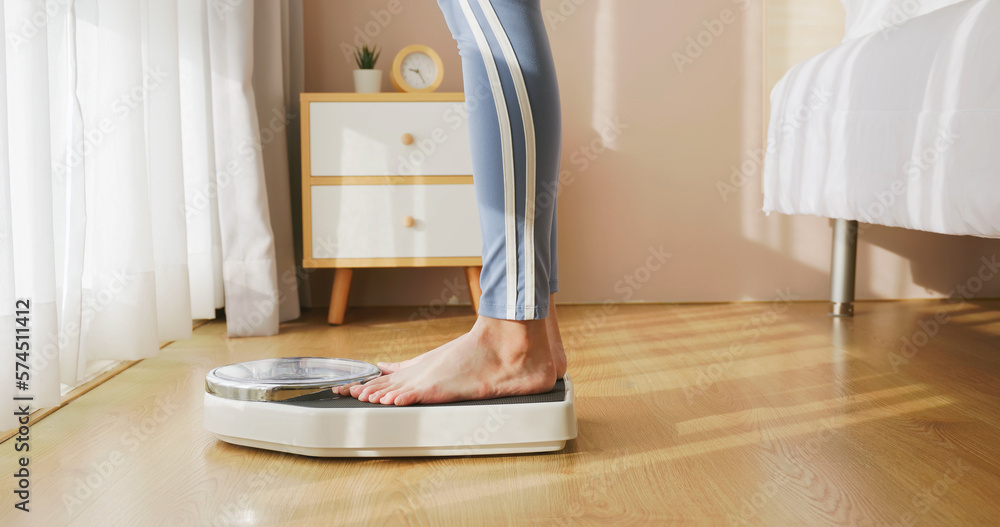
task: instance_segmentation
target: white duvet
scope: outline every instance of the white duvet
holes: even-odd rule
[[[810,214],[942,233],[1000,237],[1000,0],[846,0],[848,30],[842,44],[792,68],[773,90],[767,154],[764,170],[764,210],[792,214]]]

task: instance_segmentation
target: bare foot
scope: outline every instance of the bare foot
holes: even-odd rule
[[[557,379],[561,378],[566,374],[567,366],[567,360],[558,323],[554,295],[550,295],[549,314],[545,321],[549,345],[556,370]],[[390,374],[402,368],[415,365],[429,355],[438,353],[442,350],[453,346],[460,339],[456,339],[444,345],[405,361],[392,363],[380,362],[376,365],[381,369],[383,374]]]
[[[446,349],[456,346],[459,341],[468,334],[448,342],[443,345],[412,358],[401,362],[390,363],[386,362],[378,362],[377,364],[383,375],[388,375],[395,372],[404,367],[415,365],[428,356],[439,353]],[[351,396],[350,389],[355,386],[360,386],[359,382],[334,388],[333,392],[343,397]]]
[[[430,404],[542,393],[552,389],[557,377],[544,320],[512,321],[480,317],[469,333],[444,346],[422,356],[417,360],[394,372],[364,384],[349,388],[350,395],[367,402],[401,406],[420,403]]]
[[[460,340],[460,337],[434,349],[407,360],[400,362],[388,363],[390,362],[378,362],[377,365],[385,376],[399,370],[399,369],[417,364],[426,357],[439,352],[444,349],[452,347]]]

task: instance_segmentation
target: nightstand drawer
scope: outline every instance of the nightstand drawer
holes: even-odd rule
[[[478,257],[481,253],[481,237],[473,184],[420,184],[413,185],[314,185],[311,190],[312,259]]]
[[[315,177],[328,176],[412,176],[435,175],[472,175],[472,167],[467,125],[463,102],[309,102],[310,152],[310,175]]]

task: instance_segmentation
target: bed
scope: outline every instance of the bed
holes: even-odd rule
[[[855,255],[858,222],[949,234],[1000,238],[1000,29],[1000,0],[842,0],[847,12],[845,37],[841,44],[791,68],[772,90],[767,154],[763,174],[764,212],[816,215],[835,219],[831,288],[831,315],[853,315]]]

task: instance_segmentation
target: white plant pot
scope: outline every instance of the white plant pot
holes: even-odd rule
[[[353,71],[355,86],[356,93],[379,93],[381,89],[382,70],[357,69]]]

